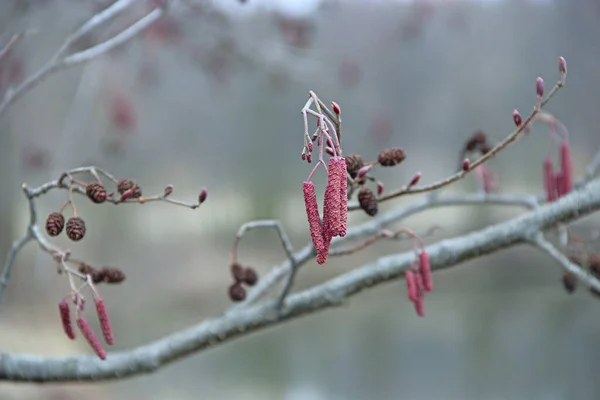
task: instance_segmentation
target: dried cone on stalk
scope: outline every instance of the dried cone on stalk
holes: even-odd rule
[[[129,179],[121,179],[117,184],[117,189],[119,193],[119,194],[123,195],[126,191],[131,190],[133,199],[134,198],[138,198],[142,196],[142,191],[140,187],[133,181]]]
[[[406,157],[404,150],[400,148],[388,148],[390,149],[385,149],[380,152],[378,156],[378,161],[381,166],[388,167],[394,166],[402,162]]]
[[[99,283],[104,281],[106,276],[106,274],[104,270],[98,270],[89,265],[85,263],[80,263],[79,266],[78,270],[83,274],[90,275],[93,283]]]
[[[246,296],[246,292],[245,290],[240,283],[234,283],[234,284],[230,286],[228,291],[230,299],[235,302],[240,302],[244,300]]]
[[[65,223],[64,217],[61,213],[57,212],[52,212],[54,213],[49,214],[46,221],[46,231],[49,236],[56,236],[60,234],[63,230]]]
[[[361,155],[357,154],[349,154],[351,155],[346,156],[345,160],[346,166],[347,171],[353,179],[357,177],[356,176],[358,172],[364,165],[364,161]]]
[[[100,204],[106,201],[107,195],[106,191],[102,183],[98,182],[93,182],[88,184],[86,188],[86,195],[95,203]]]
[[[104,279],[103,281],[108,284],[116,284],[120,283],[125,280],[125,274],[120,270],[116,268],[107,267],[103,267],[100,271],[104,275]]]
[[[362,188],[358,195],[358,201],[361,208],[370,216],[375,216],[378,211],[378,204],[377,199],[374,193],[370,189],[366,188]]]
[[[243,282],[248,285],[252,286],[256,284],[258,280],[258,276],[256,272],[253,268],[247,267],[244,269]]]
[[[86,232],[86,227],[84,222],[81,218],[77,217],[71,217],[67,222],[66,227],[66,231],[67,235],[70,239],[74,241],[78,241],[82,239]]]

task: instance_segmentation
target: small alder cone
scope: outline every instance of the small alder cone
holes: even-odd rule
[[[86,232],[86,227],[84,222],[81,218],[77,217],[71,217],[67,222],[66,227],[66,231],[67,235],[70,239],[74,241],[78,241],[82,239]]]
[[[234,283],[234,284],[230,286],[228,291],[230,299],[235,302],[240,302],[244,300],[246,296],[246,292],[245,290],[240,283]]]
[[[95,203],[100,204],[106,201],[107,195],[106,191],[103,185],[99,182],[93,182],[88,184],[86,188],[86,194],[90,200],[91,200]]]
[[[98,270],[89,265],[85,263],[80,263],[78,269],[81,273],[91,276],[92,282],[96,284],[104,281],[106,276],[106,274],[104,270]]]
[[[126,279],[125,275],[120,269],[109,267],[103,267],[100,271],[103,275],[103,282],[110,284],[116,284],[120,283]]]
[[[46,231],[49,236],[56,236],[60,234],[64,228],[65,222],[64,216],[58,212],[54,212],[49,214],[47,218],[46,225]]]
[[[358,200],[360,207],[364,210],[367,215],[371,216],[375,216],[378,211],[378,204],[377,199],[375,195],[369,188],[364,188],[360,190],[358,196]]]
[[[347,171],[353,179],[356,178],[358,172],[364,165],[364,161],[361,155],[357,154],[351,154],[347,156],[346,156],[345,160],[346,166]]]
[[[253,268],[247,267],[244,270],[243,282],[250,286],[252,286],[256,284],[258,280],[258,276],[256,272]]]
[[[385,149],[380,152],[378,156],[378,161],[381,166],[388,167],[394,166],[402,162],[406,157],[404,150],[400,148],[388,148],[390,149]]]
[[[129,179],[122,179],[117,182],[117,187],[118,193],[122,195],[127,191],[131,189],[133,198],[138,198],[142,196],[142,191],[140,187],[133,181]]]
[[[236,262],[230,265],[230,267],[233,278],[236,283],[238,283],[244,280],[245,276],[245,271],[243,266],[237,262]]]

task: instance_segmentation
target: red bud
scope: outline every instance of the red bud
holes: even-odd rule
[[[164,190],[164,196],[166,197],[173,193],[173,185],[168,185]]]
[[[558,60],[559,67],[559,71],[561,74],[562,75],[566,75],[567,73],[567,64],[565,58],[561,56]]]
[[[543,79],[540,77],[539,76],[536,80],[536,91],[537,95],[539,98],[543,97],[545,88]]]
[[[207,196],[208,193],[206,188],[203,188],[200,193],[199,196],[198,200],[199,204],[201,204],[206,200]]]
[[[513,119],[516,126],[519,127],[522,123],[522,118],[520,114],[516,108],[513,112]]]
[[[462,166],[462,170],[465,172],[469,171],[470,167],[470,160],[467,158],[466,157],[463,161]]]
[[[334,111],[336,115],[340,115],[341,111],[340,107],[336,102],[332,101],[331,103],[333,110]]]
[[[384,186],[382,182],[380,181],[378,181],[377,184],[377,195],[380,196],[382,195],[384,190]]]
[[[332,147],[327,146],[326,149],[327,154],[332,155],[330,156],[334,156],[334,151]]]
[[[358,173],[357,171],[357,176],[359,179],[364,177],[372,168],[372,165],[368,165],[359,169]]]
[[[417,184],[419,181],[421,177],[421,173],[419,172],[415,174],[415,175],[412,179],[408,186],[411,187]]]

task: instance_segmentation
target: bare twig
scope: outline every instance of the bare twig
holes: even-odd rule
[[[7,111],[8,107],[50,74],[60,69],[67,68],[87,62],[123,44],[133,38],[161,17],[166,11],[166,3],[158,7],[123,31],[102,43],[76,53],[68,54],[73,44],[80,38],[120,13],[137,0],[118,0],[106,9],[91,18],[65,40],[63,44],[55,54],[44,66],[24,80],[21,84],[14,88],[8,90],[0,103],[0,116]]]
[[[564,82],[562,79],[558,81],[549,94],[539,107],[536,105],[531,113],[515,130],[502,141],[495,146],[489,151],[471,164],[467,171],[462,170],[446,178],[435,183],[420,187],[416,187],[406,186],[382,196],[378,200],[378,202],[384,202],[402,196],[434,191],[442,188],[461,179],[469,173],[507,147],[518,139],[520,135],[533,120],[540,111],[554,95],[558,90],[564,86]],[[356,210],[360,209],[360,205],[355,202],[348,204],[348,210]]]
[[[398,208],[368,221],[349,230],[345,237],[337,237],[332,240],[332,252],[334,248],[354,240],[360,240],[379,233],[383,229],[391,224],[396,223],[410,216],[426,211],[441,207],[454,206],[493,205],[524,207],[528,209],[535,209],[539,206],[535,196],[529,196],[506,194],[464,194],[460,195],[451,195],[427,197]],[[292,267],[290,263],[287,261],[273,268],[270,273],[261,278],[255,288],[249,292],[244,303],[233,306],[229,312],[232,312],[249,304],[253,304],[262,298],[287,275]],[[296,270],[312,259],[316,253],[313,246],[310,242],[307,246],[295,253],[294,257],[298,264]]]
[[[600,281],[588,272],[573,263],[554,246],[550,242],[546,240],[541,232],[538,232],[531,241],[532,244],[543,251],[555,260],[566,270],[570,272],[589,287],[600,291]]]
[[[101,174],[116,184],[117,180],[113,175],[102,169],[92,166],[73,169],[62,174],[60,178],[46,183],[36,188],[31,189],[25,184],[22,185],[23,192],[28,202],[30,219],[25,233],[17,240],[11,246],[1,273],[0,274],[0,301],[10,279],[16,256],[21,249],[32,240],[37,242],[42,250],[54,256],[57,254],[64,254],[64,252],[49,242],[39,228],[37,207],[35,201],[39,197],[54,189],[68,189],[70,198],[69,203],[73,206],[75,205],[71,194],[76,193],[86,195],[85,187],[79,185],[73,180],[73,176],[84,174],[90,174],[98,180]],[[143,204],[144,202],[161,201],[194,209],[199,207],[200,203],[189,203],[169,198],[164,194],[154,196],[123,201],[106,198],[106,202],[115,204],[130,203]],[[69,183],[65,184],[63,180],[68,179]],[[289,250],[292,254],[294,250]]]
[[[230,264],[237,262],[238,256],[238,247],[241,240],[248,231],[260,228],[270,228],[275,230],[286,253],[286,255],[291,266],[287,279],[278,297],[278,305],[281,306],[292,287],[298,264],[296,260],[292,244],[287,234],[279,221],[273,220],[260,220],[246,223],[241,226],[237,233],[231,253],[230,258]]]
[[[122,378],[155,371],[161,367],[181,358],[261,329],[279,324],[291,319],[340,305],[346,299],[364,290],[402,277],[404,272],[414,261],[413,251],[383,257],[335,278],[288,297],[282,310],[278,313],[276,299],[209,319],[185,330],[171,334],[154,342],[129,351],[109,354],[105,362],[90,356],[50,357],[2,353],[0,357],[0,380],[45,382],[54,381],[94,381]],[[564,197],[555,203],[541,207],[512,220],[459,237],[442,241],[427,248],[432,269],[438,270],[455,266],[465,261],[512,246],[530,241],[534,233],[550,228],[561,222],[571,222],[600,209],[600,182],[592,182],[587,186]]]

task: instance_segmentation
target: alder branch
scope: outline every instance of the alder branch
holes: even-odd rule
[[[533,210],[539,206],[535,196],[507,194],[466,194],[425,197],[413,203],[399,207],[349,230],[345,237],[334,238],[332,242],[332,248],[336,248],[351,241],[363,239],[378,234],[386,227],[416,214],[437,208],[452,206],[493,205],[522,207]],[[261,278],[258,284],[248,295],[245,302],[235,306],[229,311],[233,312],[255,303],[261,299],[291,271],[292,265],[287,261],[273,268],[270,273]],[[310,243],[294,254],[294,258],[297,262],[297,269],[312,259],[316,253],[313,245]]]
[[[72,182],[79,183],[72,177],[84,174],[90,174],[97,182],[101,182],[100,175],[107,178],[115,185],[119,181],[111,174],[104,170],[96,167],[91,166],[73,169],[64,173],[57,179],[46,183],[36,188],[31,189],[25,184],[21,185],[23,192],[28,202],[30,218],[26,231],[21,237],[12,244],[0,275],[0,303],[10,279],[17,254],[30,241],[36,241],[42,250],[54,256],[65,253],[49,242],[39,228],[38,213],[35,199],[54,189],[67,189],[80,195],[87,196],[86,189],[83,184],[71,184],[67,185],[63,182],[69,177]],[[199,198],[198,203],[189,203],[169,198],[174,188],[170,185],[164,192],[158,195],[134,198],[115,198],[109,197],[104,201],[114,204],[125,204],[129,203],[142,204],[154,201],[161,201],[193,209],[197,209],[204,200]]]
[[[162,4],[118,34],[103,42],[81,51],[72,54],[68,53],[74,43],[82,37],[122,12],[137,0],[119,0],[91,18],[65,40],[53,57],[43,66],[27,78],[15,88],[9,88],[6,92],[4,97],[0,103],[0,118],[13,103],[46,78],[50,74],[61,69],[69,68],[90,61],[99,56],[104,54],[134,38],[166,13],[168,2]]]
[[[276,325],[297,317],[339,305],[348,298],[364,290],[402,277],[404,272],[414,262],[414,253],[408,252],[382,257],[368,264],[306,290],[288,296],[282,309],[278,311],[276,299],[209,319],[197,325],[129,351],[109,354],[105,361],[89,356],[50,357],[0,353],[0,380],[45,382],[54,381],[83,381],[117,379],[154,371],[169,363],[213,346],[270,326]],[[536,241],[538,233],[562,223],[572,222],[600,209],[600,181],[595,181],[583,188],[575,191],[553,203],[535,209],[521,216],[460,237],[444,240],[427,248],[432,269],[437,270],[453,267],[465,261],[513,246]],[[585,278],[589,286],[600,289],[600,282],[590,277]]]

